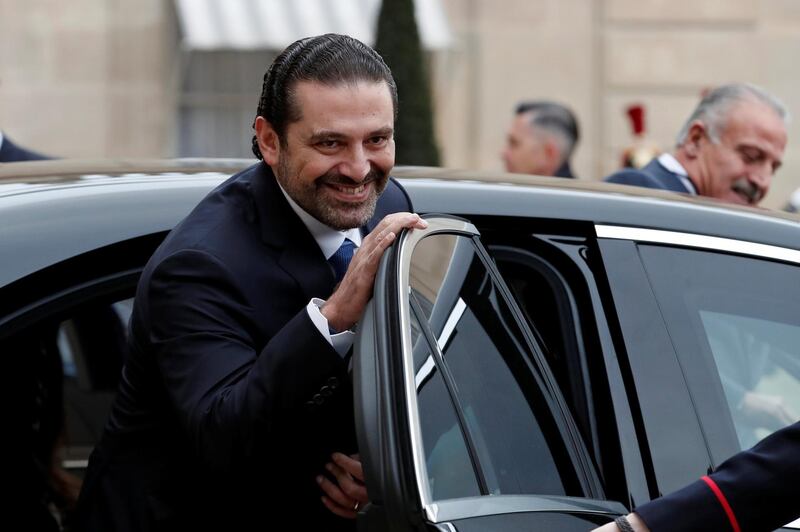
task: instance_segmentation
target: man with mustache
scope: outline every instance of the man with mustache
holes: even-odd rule
[[[348,352],[353,342],[352,326],[359,320],[369,299],[380,258],[402,228],[424,228],[427,224],[413,213],[406,193],[388,175],[394,164],[394,128],[397,104],[396,86],[388,68],[376,51],[349,37],[330,34],[296,41],[277,57],[266,73],[254,125],[253,152],[260,161],[217,187],[170,233],[146,266],[139,284],[130,325],[129,350],[117,396],[101,442],[92,455],[80,503],[76,530],[354,530],[357,506],[367,501],[356,450]]]
[[[777,528],[800,515],[795,486],[800,464],[800,422],[781,405],[735,382],[723,379],[726,395],[739,395],[733,415],[767,420],[772,429],[782,427],[750,449],[742,451],[721,464],[711,473],[673,493],[636,507],[633,512],[593,531],[596,532],[697,532],[709,530],[766,531]],[[786,124],[788,113],[779,101],[761,89],[748,84],[734,84],[716,88],[704,97],[679,134],[674,154],[663,154],[640,171],[624,170],[609,177],[606,181],[708,196],[734,204],[757,205],[767,192],[773,175],[780,166],[786,143]],[[760,355],[749,353],[745,356],[755,365]],[[746,342],[732,335],[731,340],[745,348]]]
[[[786,122],[788,114],[782,103],[762,89],[749,84],[729,84],[714,89],[705,96],[679,132],[675,151],[663,154],[640,170],[622,170],[606,178],[607,182],[667,190],[711,197],[730,203],[745,205],[757,205],[767,193],[773,176],[780,166],[787,140]]]

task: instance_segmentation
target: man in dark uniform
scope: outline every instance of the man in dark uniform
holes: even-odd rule
[[[102,440],[92,456],[80,501],[78,530],[354,530],[357,505],[367,500],[358,462],[348,457],[356,451],[351,387],[347,368],[354,327],[369,300],[380,257],[402,228],[424,227],[401,187],[387,176],[395,162],[393,133],[397,102],[395,83],[387,66],[375,51],[351,37],[330,34],[297,41],[281,53],[267,71],[254,125],[253,151],[261,161],[216,188],[173,230],[148,263],[139,283],[130,326],[130,343],[118,393]],[[333,473],[329,478],[324,468],[337,451]]]
[[[770,435],[755,446],[734,456],[719,466],[715,472],[670,495],[655,500],[636,508],[635,513],[628,515],[623,521],[598,528],[595,532],[691,532],[719,531],[744,532],[765,532],[775,530],[800,516],[800,502],[797,495],[797,480],[800,476],[800,423],[796,423]]]
[[[662,154],[640,170],[628,169],[622,170],[606,178],[606,182],[659,189],[711,197],[730,203],[756,206],[767,193],[773,176],[781,164],[787,140],[786,121],[788,113],[782,103],[760,88],[747,84],[731,84],[716,88],[706,95],[689,118],[678,135],[675,152]]]

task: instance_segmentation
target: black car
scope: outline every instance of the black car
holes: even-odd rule
[[[371,304],[358,327],[353,372],[359,445],[372,501],[359,512],[360,530],[589,530],[634,506],[687,484],[776,429],[798,420],[800,401],[800,219],[791,215],[741,208],[645,189],[510,175],[489,175],[421,168],[399,168],[396,172],[429,228],[404,233],[383,259]],[[66,413],[62,466],[78,473],[100,434],[121,367],[126,322],[139,272],[164,235],[213,187],[251,162],[198,160],[147,163],[55,161],[0,166],[0,347],[22,383],[35,382],[39,390],[59,380]]]

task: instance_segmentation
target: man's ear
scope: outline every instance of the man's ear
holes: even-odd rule
[[[562,162],[561,160],[562,156],[560,147],[556,142],[548,138],[543,145],[543,151],[549,167],[551,168],[550,173],[555,173]]]
[[[686,138],[683,145],[683,150],[689,158],[695,158],[699,155],[700,146],[704,139],[707,139],[708,135],[707,129],[704,123],[698,120],[694,120],[690,125]]]
[[[277,133],[270,123],[263,116],[257,116],[255,122],[255,128],[258,145],[263,158],[266,163],[271,166],[277,165],[280,153],[280,141]]]

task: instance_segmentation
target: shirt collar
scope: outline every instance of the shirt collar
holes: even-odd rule
[[[0,132],[0,148],[2,147],[3,141],[3,134],[1,130]]]
[[[362,239],[361,233],[359,228],[354,228],[344,231],[339,231],[328,226],[318,220],[299,206],[289,195],[282,186],[278,183],[279,187],[293,210],[298,216],[307,228],[317,243],[326,259],[329,259],[339,248],[347,237],[358,247],[360,247]]]
[[[658,158],[658,162],[666,169],[677,176],[681,181],[689,193],[693,195],[697,195],[697,191],[686,170],[678,160],[670,153],[663,153]]]

